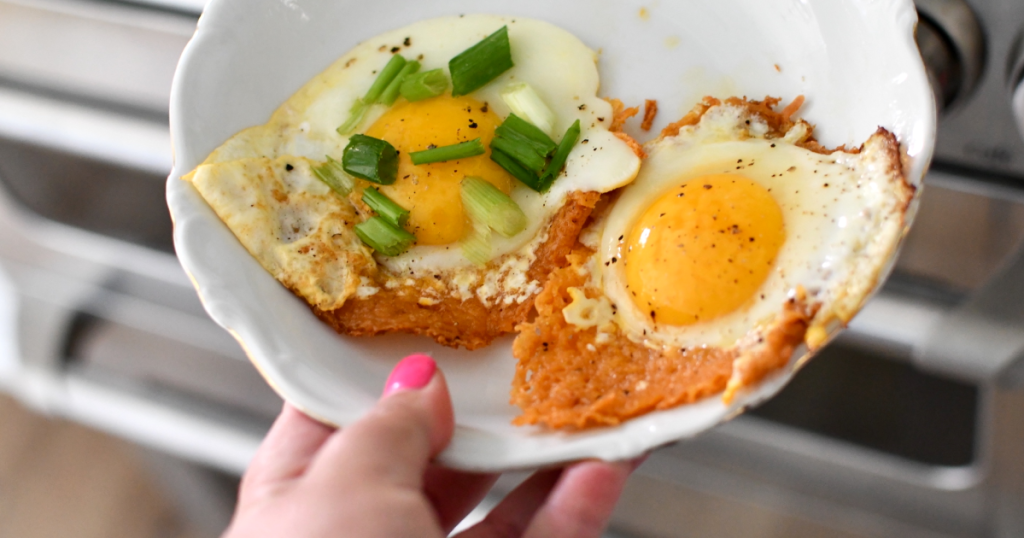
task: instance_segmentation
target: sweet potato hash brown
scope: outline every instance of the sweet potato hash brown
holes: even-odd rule
[[[666,409],[721,393],[726,403],[786,365],[800,345],[817,350],[836,327],[850,320],[877,284],[886,262],[892,257],[904,230],[904,215],[915,189],[903,179],[898,142],[882,127],[860,147],[826,149],[812,137],[813,126],[793,116],[804,100],[800,97],[778,112],[779,99],[749,100],[735,97],[723,100],[707,97],[682,119],[666,127],[658,139],[643,145],[649,155],[635,183],[607,196],[592,217],[566,267],[555,270],[535,302],[537,317],[520,325],[512,350],[518,360],[510,400],[523,411],[514,423],[573,429],[612,425],[652,411]],[[739,201],[713,206],[712,193],[742,185],[741,176],[752,179],[785,217],[779,223],[780,246],[768,256],[770,271],[756,278],[749,262],[733,273],[734,258],[755,260],[754,245],[770,242],[769,208],[757,207],[746,221]],[[678,305],[722,285],[730,290],[747,286],[750,292],[730,311],[701,319],[702,304],[691,321],[677,322],[691,305]],[[668,298],[676,303],[659,302],[669,288],[685,289],[689,295]],[[826,254],[836,265],[824,274],[815,271]],[[841,218],[857,232],[854,236],[834,224]],[[647,259],[642,252],[660,247],[669,249]],[[665,225],[674,212],[683,218]],[[712,304],[726,295],[710,294]],[[696,170],[689,176],[679,163]],[[720,271],[728,281],[715,282]],[[671,240],[658,243],[659,233]],[[696,206],[679,205],[691,199]],[[753,196],[741,190],[743,200]]]
[[[802,342],[809,317],[806,303],[795,299],[786,303],[783,316],[767,332],[764,344],[741,359],[737,350],[699,347],[662,349],[648,347],[616,333],[610,341],[600,342],[596,326],[582,330],[564,320],[563,309],[573,302],[569,289],[582,289],[589,298],[597,298],[599,291],[587,287],[586,261],[594,253],[584,248],[570,255],[571,266],[556,270],[535,302],[538,315],[534,321],[521,324],[512,352],[519,359],[513,383],[511,402],[524,411],[514,422],[519,425],[540,423],[553,428],[584,428],[617,424],[625,420],[653,411],[690,403],[723,391],[735,375],[736,389],[755,383],[772,371],[785,365],[796,345]]]
[[[393,332],[401,332],[429,336],[442,345],[475,349],[485,346],[498,337],[512,332],[517,324],[527,319],[533,308],[533,297],[521,302],[484,304],[475,296],[464,299],[441,293],[435,299],[424,295],[424,291],[442,286],[436,278],[424,278],[389,289],[383,283],[379,284],[380,291],[370,297],[349,299],[342,307],[334,310],[323,310],[314,306],[315,314],[342,334],[365,336]],[[545,282],[555,269],[565,265],[567,255],[575,245],[580,231],[600,197],[598,193],[572,193],[567,204],[557,213],[549,228],[547,240],[537,250],[536,259],[525,274],[530,281]]]
[[[301,87],[261,125],[245,129],[222,144],[194,171],[184,176],[259,263],[281,283],[309,304],[317,316],[342,334],[362,336],[396,332],[425,335],[446,346],[478,349],[526,320],[548,275],[563,264],[600,195],[629,183],[639,171],[642,151],[637,141],[620,132],[623,119],[636,111],[598,96],[597,54],[573,35],[549,23],[518,17],[471,14],[421,21],[363,41]],[[483,49],[493,51],[494,70],[479,70],[469,59]]]

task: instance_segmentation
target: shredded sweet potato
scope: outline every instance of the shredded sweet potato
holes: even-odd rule
[[[571,302],[568,288],[583,288],[589,297],[597,297],[601,292],[584,288],[588,277],[580,269],[592,252],[582,249],[569,254],[570,266],[556,270],[536,300],[537,318],[518,327],[519,334],[512,347],[518,360],[510,401],[522,409],[522,414],[513,421],[516,425],[542,424],[552,428],[580,429],[617,424],[635,416],[692,402],[719,393],[728,386],[735,391],[758,382],[785,362],[802,339],[809,318],[801,302],[789,302],[780,318],[765,330],[762,341],[741,354],[737,349],[696,348],[692,349],[651,348],[630,340],[620,332],[613,333],[609,342],[597,343],[597,328],[581,330],[565,321],[562,310]],[[744,361],[739,369],[734,366],[738,357]]]
[[[532,299],[507,305],[503,304],[486,305],[476,298],[465,300],[450,296],[437,299],[424,299],[422,290],[438,284],[427,279],[389,289],[381,285],[385,275],[373,275],[380,290],[368,298],[351,298],[339,309],[327,311],[314,308],[315,314],[341,334],[364,336],[395,332],[402,332],[429,336],[442,345],[475,349],[485,346],[498,337],[513,332],[515,326],[529,317],[534,307]],[[566,264],[566,256],[572,249],[584,224],[601,197],[599,193],[571,193],[569,199],[553,220],[548,232],[548,240],[538,248],[535,260],[527,273],[528,279],[543,283],[553,271]],[[629,146],[638,157],[645,158],[646,154],[639,142],[621,131],[626,120],[639,112],[639,108],[625,108],[621,101],[610,99],[614,114],[610,131]],[[358,208],[361,201],[353,199]]]
[[[617,131],[612,134],[627,144],[634,153],[636,155],[641,159],[645,159],[647,155],[642,145],[629,135],[621,131]]]
[[[608,130],[615,136],[627,144],[631,149],[641,160],[648,156],[640,143],[622,130],[626,121],[639,113],[639,107],[634,107],[626,108],[624,104],[618,99],[606,99],[612,105],[613,111],[613,116],[611,125]]]
[[[611,125],[608,129],[612,132],[621,132],[627,120],[639,113],[639,107],[632,107],[626,108],[622,101],[615,99],[608,99],[608,102],[612,105],[613,111],[613,116]]]
[[[822,146],[811,134],[815,127],[801,119],[794,120],[792,117],[804,103],[804,96],[799,95],[780,112],[774,109],[782,100],[774,97],[765,97],[764,101],[749,100],[745,98],[731,97],[724,100],[725,104],[745,107],[750,114],[757,116],[767,124],[769,128],[766,138],[781,138],[797,124],[806,124],[806,135],[794,144],[800,147],[821,154],[829,154],[836,151],[851,153],[859,153],[859,148],[847,148],[842,145],[832,149]],[[662,137],[677,136],[682,128],[698,124],[708,110],[723,103],[723,101],[708,95],[680,120],[669,125],[660,133]]]
[[[677,136],[682,128],[690,126],[696,125],[707,111],[713,107],[721,104],[720,100],[713,97],[707,96],[690,111],[679,120],[670,124],[663,129],[660,136],[664,138]]]
[[[649,131],[653,124],[658,111],[658,106],[657,101],[648,99],[649,100],[645,100],[644,115],[641,125],[641,129],[645,131]]]
[[[801,296],[797,299],[791,299],[785,304],[781,313],[773,325],[773,329],[758,337],[756,344],[745,349],[733,362],[733,371],[722,397],[724,403],[730,403],[740,391],[757,383],[787,364],[796,347],[804,340],[810,321],[816,308],[806,305],[806,298],[801,289]]]
[[[476,298],[465,300],[449,296],[437,301],[424,301],[421,291],[436,283],[423,279],[410,286],[402,286],[392,289],[381,288],[375,295],[361,299],[352,297],[339,309],[327,311],[314,308],[315,314],[340,333],[357,336],[364,336],[392,332],[402,332],[429,336],[442,345],[475,349],[485,346],[499,336],[512,332],[516,324],[526,319],[533,307],[533,301],[529,299],[521,303],[486,305]],[[527,273],[528,279],[544,282],[554,270],[566,264],[566,256],[576,243],[580,231],[601,195],[593,192],[572,192],[565,205],[561,208],[552,221],[547,240],[537,249],[536,258]]]
[[[791,121],[791,117],[801,108],[805,100],[804,95],[798,95],[791,103],[784,108],[781,114],[783,121],[787,122]]]
[[[582,247],[569,255],[570,265],[555,271],[536,300],[536,319],[520,324],[512,350],[518,362],[511,393],[511,402],[523,409],[515,424],[540,424],[552,428],[581,429],[614,424],[656,410],[670,408],[719,393],[726,402],[784,366],[804,339],[818,306],[809,304],[802,293],[781,306],[776,318],[730,348],[671,349],[634,342],[617,328],[599,341],[597,328],[582,329],[567,322],[562,310],[573,301],[568,288],[582,289],[589,298],[601,297],[603,291],[588,288],[589,277],[583,268],[592,252]],[[811,135],[813,126],[792,117],[804,102],[801,95],[781,111],[774,110],[781,100],[769,97],[759,102],[734,97],[724,100],[725,104],[744,107],[768,125],[767,138],[780,138],[802,122],[805,135],[795,144],[809,150],[825,154],[845,148],[825,149]],[[698,124],[708,110],[724,101],[707,97],[685,116],[662,131],[662,137],[676,136],[686,127]],[[617,117],[628,118],[635,114],[622,109],[621,103],[613,102]]]

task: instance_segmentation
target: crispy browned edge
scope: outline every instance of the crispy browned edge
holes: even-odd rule
[[[775,111],[774,107],[781,102],[781,98],[765,97],[763,101],[751,100],[746,98],[732,97],[721,100],[710,96],[706,97],[678,121],[669,125],[662,130],[660,138],[677,136],[682,128],[696,125],[708,110],[723,103],[734,106],[745,107],[750,114],[756,115],[766,122],[769,128],[766,138],[779,138],[785,135],[794,126],[798,123],[805,123],[808,127],[806,136],[794,143],[798,146],[820,154],[829,154],[836,151],[843,151],[849,153],[859,153],[860,148],[847,148],[841,145],[833,149],[825,148],[811,135],[814,127],[803,120],[793,120],[792,116],[798,111],[805,101],[804,96],[799,95],[781,111]]]
[[[700,346],[688,349],[652,347],[631,340],[619,330],[610,333],[608,342],[597,343],[597,328],[579,329],[566,322],[561,311],[573,301],[568,292],[569,287],[581,288],[589,298],[600,297],[602,292],[587,286],[588,278],[580,269],[593,252],[582,247],[568,256],[573,264],[555,271],[536,301],[537,317],[520,325],[512,351],[518,359],[509,402],[520,407],[523,413],[512,421],[518,425],[542,424],[548,427],[575,430],[615,424],[652,411],[694,402],[727,389],[738,368],[744,379],[757,379],[784,364],[802,339],[813,313],[800,295],[791,299],[784,305],[782,314],[741,351],[735,348],[724,349]]]
[[[351,298],[339,309],[326,311],[313,307],[314,313],[338,332],[356,336],[366,336],[392,332],[426,335],[447,346],[476,349],[486,345],[501,335],[512,332],[516,324],[526,319],[533,308],[533,297],[520,303],[492,305],[488,307],[475,297],[464,301],[456,297],[446,296],[435,304],[422,304],[420,290],[433,283],[428,281],[392,289],[381,288],[376,294],[366,298]],[[538,249],[535,260],[527,272],[528,279],[544,282],[552,271],[566,264],[566,256],[575,244],[580,231],[601,196],[595,192],[573,192],[552,220],[548,238]]]
[[[807,333],[811,322],[818,310],[820,304],[812,304],[805,307],[806,318],[800,323],[789,324],[782,334],[787,338],[775,353],[770,352],[773,346],[758,346],[737,359],[734,363],[734,371],[723,394],[723,401],[729,403],[741,391],[760,382],[769,375],[787,364],[795,346],[804,340],[812,351],[824,344],[825,337],[813,337]],[[882,142],[882,151],[885,155],[885,162],[890,163],[889,173],[899,178],[900,184],[896,194],[899,198],[898,209],[901,219],[901,229],[905,224],[906,212],[914,197],[917,188],[908,182],[904,173],[898,141],[893,133],[879,126],[868,140],[878,137]],[[810,139],[814,147],[820,148],[819,153],[830,153],[841,150],[850,153],[860,153],[864,146],[845,150],[842,146],[831,150],[822,147],[814,140]],[[869,289],[876,289],[881,273],[877,272],[872,277]],[[830,320],[818,319],[813,322],[819,328]],[[847,313],[846,318],[841,320],[844,325],[854,313]],[[798,292],[803,303],[804,292],[801,288]],[[795,320],[791,311],[783,314]],[[789,111],[793,103],[782,112]],[[894,251],[898,245],[893,245]]]

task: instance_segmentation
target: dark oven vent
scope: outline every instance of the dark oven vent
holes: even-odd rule
[[[23,142],[0,138],[0,183],[25,207],[45,218],[173,254],[171,221],[165,199],[165,177],[115,164],[95,160]]]
[[[837,342],[826,348],[805,367],[778,396],[750,413],[759,417],[925,464],[940,466],[967,466],[975,461],[975,439],[978,432],[977,415],[980,393],[976,386],[922,372],[907,362],[887,358],[871,352]]]

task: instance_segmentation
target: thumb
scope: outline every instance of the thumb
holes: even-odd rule
[[[454,419],[451,402],[445,380],[432,358],[426,355],[412,355],[402,360],[394,369],[388,379],[381,400],[363,417],[345,429],[337,432],[327,442],[311,466],[309,475],[340,483],[342,478],[366,480],[403,487],[421,488],[425,470],[430,461],[449,444],[454,430]]]

